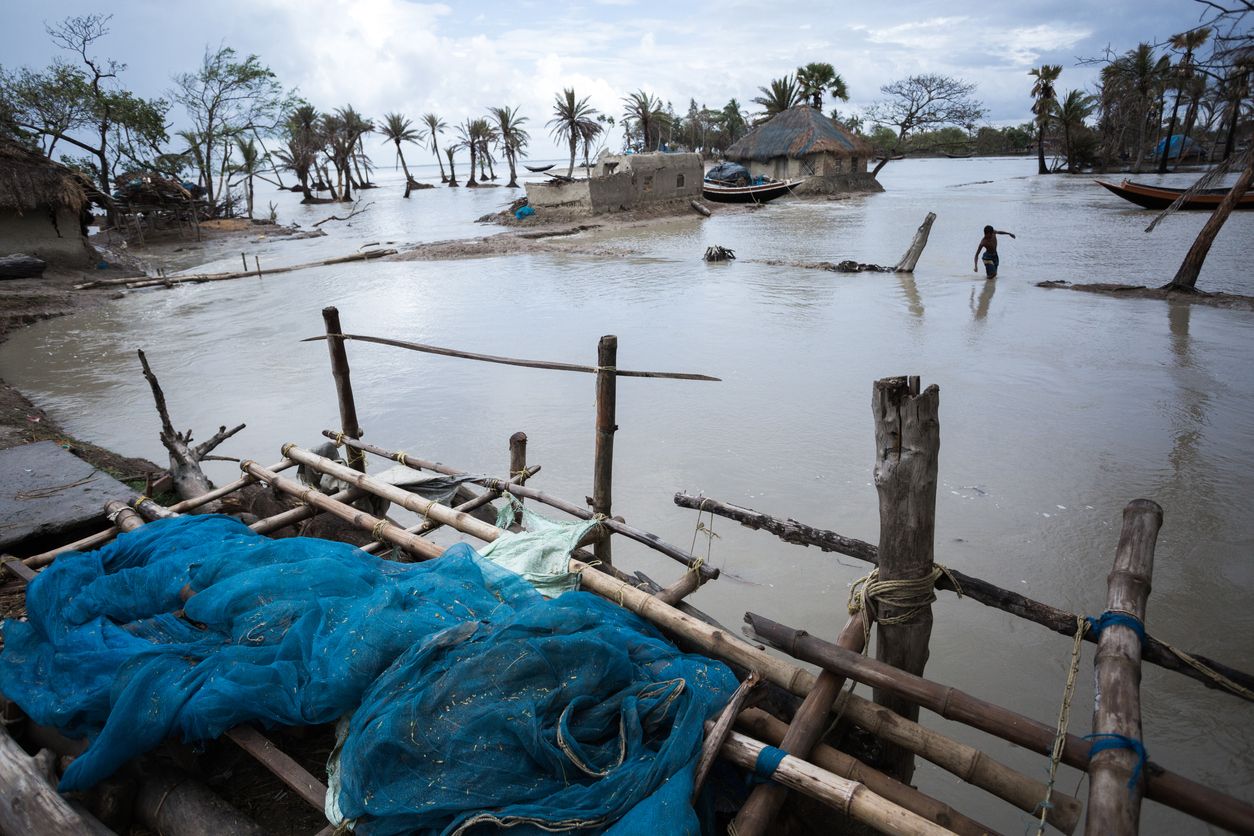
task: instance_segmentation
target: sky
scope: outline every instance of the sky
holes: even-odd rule
[[[0,6],[0,65],[43,67],[61,52],[46,38],[45,25],[75,14],[112,13],[109,35],[97,44],[97,54],[129,64],[122,83],[142,96],[166,95],[174,75],[195,70],[207,47],[230,46],[242,54],[255,53],[287,85],[322,110],[350,104],[373,119],[395,110],[416,121],[423,112],[437,112],[451,125],[499,104],[516,106],[529,118],[533,158],[561,156],[546,129],[556,93],[569,86],[600,111],[621,118],[623,95],[642,88],[686,113],[690,99],[717,110],[734,96],[749,113],[758,88],[810,61],[830,62],[845,79],[851,97],[840,112],[856,112],[877,99],[881,85],[915,73],[940,72],[975,84],[991,125],[1017,124],[1030,119],[1030,68],[1048,62],[1064,66],[1058,89],[1091,88],[1097,69],[1078,65],[1079,59],[1128,50],[1143,40],[1158,43],[1197,24],[1204,7],[1194,0],[1031,0],[995,3],[970,0],[828,3],[793,0],[697,2],[628,1],[417,3],[406,0],[219,0],[191,3],[180,0],[62,0],[40,3],[5,0]],[[174,128],[185,127],[182,114],[173,111]]]

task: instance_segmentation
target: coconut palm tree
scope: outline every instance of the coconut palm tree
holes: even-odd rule
[[[831,64],[823,62],[811,62],[797,69],[795,78],[802,99],[809,99],[813,108],[821,112],[824,94],[828,92],[837,100],[848,101],[848,91],[844,80]]]
[[[651,148],[657,148],[660,144],[661,136],[668,118],[661,100],[642,90],[637,91],[623,98],[624,110],[623,117],[628,126],[633,122],[639,127],[641,135],[641,150],[648,152]],[[656,133],[656,142],[652,139]]]
[[[498,134],[495,126],[489,119],[480,117],[474,120],[477,135],[480,171],[480,180],[494,180],[498,179],[495,174],[493,157],[491,151],[491,146],[498,141]],[[486,176],[484,173],[485,165],[487,172]]]
[[[727,145],[734,143],[747,132],[748,125],[740,103],[733,97],[723,108],[717,118],[727,135]]]
[[[768,87],[758,87],[761,96],[755,97],[750,101],[762,107],[763,111],[755,121],[755,125],[766,121],[776,115],[801,103],[801,94],[795,78],[791,74],[779,79],[772,79]]]
[[[583,154],[585,168],[590,168],[590,159],[591,153],[595,140],[604,133],[604,123],[598,120],[582,124],[579,131]]]
[[[445,147],[444,152],[448,158],[449,166],[449,172],[446,184],[450,187],[454,187],[458,186],[455,175],[454,160],[455,153],[459,146],[456,144],[450,144]]]
[[[1154,104],[1159,94],[1165,73],[1169,66],[1165,57],[1156,56],[1153,45],[1143,42],[1119,58],[1112,64],[1113,72],[1125,97],[1130,118],[1136,127],[1136,146],[1133,172],[1140,173],[1145,157],[1147,129],[1150,123]]]
[[[465,183],[465,187],[476,187],[480,184],[476,179],[476,163],[478,158],[482,137],[482,130],[485,120],[467,118],[463,123],[457,126],[457,133],[461,144],[469,150],[470,156],[470,173]]]
[[[1173,80],[1176,94],[1168,129],[1167,137],[1159,163],[1158,172],[1165,173],[1172,145],[1172,138],[1175,132],[1180,102],[1183,93],[1191,87],[1190,82],[1193,76],[1192,63],[1194,52],[1209,39],[1212,30],[1206,26],[1172,36],[1169,41],[1172,49],[1183,50],[1184,54],[1175,69]],[[1182,139],[1178,159],[1184,155],[1184,140]]]
[[[1036,116],[1038,152],[1038,174],[1049,174],[1044,155],[1044,138],[1056,99],[1054,84],[1060,76],[1062,69],[1061,65],[1044,64],[1040,67],[1029,70],[1028,74],[1035,79],[1031,92],[1034,101],[1031,112]]]
[[[352,167],[358,151],[359,142],[364,135],[373,131],[373,124],[365,118],[350,105],[336,110],[333,114],[323,115],[321,122],[322,132],[327,144],[327,153],[337,171],[337,185],[342,187],[338,195],[340,201],[349,203],[352,199]]]
[[[529,142],[529,133],[521,126],[528,121],[527,117],[519,116],[517,107],[490,107],[490,113],[495,122],[497,141],[505,156],[509,167],[510,179],[506,186],[517,189],[516,172],[517,159]]]
[[[387,113],[380,127],[380,132],[385,142],[391,142],[396,146],[397,159],[404,172],[406,180],[405,197],[409,197],[413,180],[406,163],[402,149],[402,143],[406,142],[414,144],[418,144],[423,138],[422,131],[414,129],[412,122],[399,113]]]
[[[1070,90],[1056,105],[1056,116],[1063,130],[1065,155],[1068,171],[1074,173],[1078,168],[1073,151],[1073,140],[1078,130],[1083,126],[1085,121],[1093,112],[1096,106],[1095,98],[1079,90]]]
[[[247,216],[252,219],[254,210],[254,177],[261,171],[267,159],[261,153],[256,143],[252,137],[235,136],[235,143],[240,159],[232,168],[232,173],[241,175],[246,198]]]
[[[562,93],[556,96],[553,110],[554,116],[547,124],[554,139],[567,141],[570,151],[570,163],[568,168],[567,177],[572,176],[577,150],[582,138],[587,145],[589,131],[595,130],[591,135],[600,134],[601,126],[594,120],[599,112],[588,104],[588,98],[578,99],[573,88],[565,88]]]
[[[436,113],[426,113],[420,119],[426,127],[425,133],[430,140],[430,148],[435,155],[440,166],[441,178],[441,183],[447,183],[449,178],[445,175],[437,138],[448,126]]]

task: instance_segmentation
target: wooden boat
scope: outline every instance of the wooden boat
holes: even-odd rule
[[[1127,180],[1118,185],[1096,179],[1098,184],[1122,198],[1145,208],[1160,210],[1165,209],[1178,199],[1185,189],[1146,185]],[[1229,192],[1229,188],[1204,189],[1188,198],[1180,208],[1190,210],[1214,210]],[[1247,192],[1238,202],[1235,208],[1239,210],[1254,210],[1254,192]]]
[[[527,170],[536,173],[541,173],[551,169],[557,164],[550,164],[546,165],[538,166],[523,165]]]
[[[702,186],[702,194],[705,199],[715,202],[726,203],[765,203],[790,193],[802,180],[772,181],[757,185],[737,186],[725,185],[706,180]]]
[[[975,152],[973,152],[962,154],[955,154],[946,152],[942,152],[943,156],[950,159],[967,159],[975,157]]]

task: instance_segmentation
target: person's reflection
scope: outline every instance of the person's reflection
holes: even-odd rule
[[[991,301],[995,292],[997,281],[993,280],[986,280],[977,303],[975,299],[975,292],[973,287],[972,289],[970,299],[971,306],[973,310],[975,321],[983,321],[987,315]]]
[[[899,271],[896,275],[906,298],[910,313],[918,319],[922,319],[925,311],[913,274]]]

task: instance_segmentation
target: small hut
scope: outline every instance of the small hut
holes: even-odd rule
[[[844,191],[881,191],[882,187],[867,172],[867,162],[874,152],[870,144],[809,105],[799,105],[782,112],[752,130],[725,151],[726,159],[743,163],[755,177],[760,175],[781,180],[807,178],[798,192],[829,193]]]
[[[87,241],[82,221],[88,200],[81,183],[72,171],[38,153],[9,140],[0,140],[0,255],[19,253],[35,256],[51,263],[84,266],[95,261],[95,254]]]

